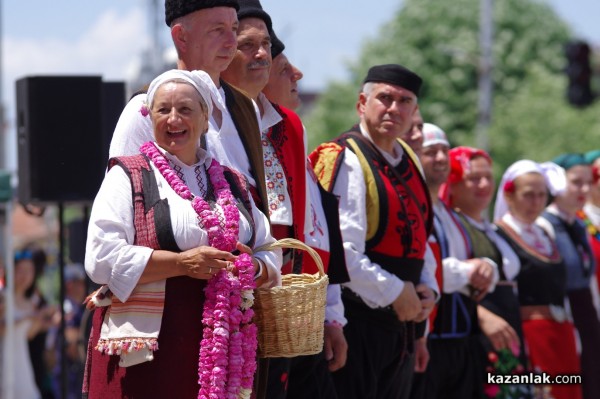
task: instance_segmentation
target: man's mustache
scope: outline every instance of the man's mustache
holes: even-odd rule
[[[258,60],[250,63],[247,67],[249,69],[256,69],[270,66],[270,64],[268,60]]]

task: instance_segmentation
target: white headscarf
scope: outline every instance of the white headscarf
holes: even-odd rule
[[[500,220],[508,211],[508,206],[505,199],[505,188],[508,182],[512,182],[519,176],[529,173],[538,173],[544,177],[548,189],[551,195],[555,196],[561,194],[566,188],[567,181],[565,172],[563,168],[552,162],[547,162],[540,164],[530,160],[521,160],[512,164],[505,172],[500,182],[496,198],[494,213],[494,220]]]
[[[450,147],[447,137],[445,133],[441,128],[436,125],[429,123],[423,123],[423,142],[422,147],[424,148],[438,144],[443,144],[448,147]]]
[[[157,89],[164,83],[178,79],[184,80],[193,86],[202,97],[208,108],[209,117],[212,113],[214,104],[223,111],[226,109],[220,94],[217,88],[209,75],[205,72],[200,70],[190,71],[176,69],[172,69],[163,73],[155,78],[150,84],[148,89],[146,102],[148,107],[150,107],[154,99]]]

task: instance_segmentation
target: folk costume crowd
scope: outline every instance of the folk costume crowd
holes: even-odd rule
[[[90,279],[102,286],[86,299],[94,312],[83,385],[84,398],[355,398],[360,399],[433,398],[600,398],[598,361],[600,326],[591,288],[600,246],[600,187],[593,191],[599,175],[591,165],[600,158],[600,152],[565,155],[543,165],[529,160],[518,161],[505,172],[498,191],[492,220],[487,215],[495,193],[492,158],[484,150],[461,146],[452,148],[443,129],[423,121],[418,104],[423,82],[419,74],[399,64],[374,65],[369,69],[357,95],[357,120],[348,121],[348,128],[307,155],[307,131],[295,111],[300,104],[297,83],[303,75],[284,55],[285,46],[275,34],[271,18],[257,0],[165,0],[165,16],[178,56],[177,68],[163,73],[127,102],[112,138],[107,174],[95,200],[89,222],[85,267]],[[285,238],[298,239],[319,253],[328,277],[323,350],[316,355],[265,359],[257,358],[257,329],[253,322],[253,289],[280,287],[283,274],[317,272],[315,261],[298,250],[263,250],[264,246]],[[583,384],[488,383],[488,375],[520,375],[542,373],[583,375]]]

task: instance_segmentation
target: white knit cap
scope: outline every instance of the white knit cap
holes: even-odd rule
[[[451,146],[448,141],[445,133],[442,129],[435,125],[430,123],[423,123],[423,138],[424,138],[422,146],[423,148],[434,145],[439,144],[443,144],[449,147]]]
[[[561,194],[566,188],[567,182],[565,172],[563,168],[552,162],[547,162],[540,164],[530,160],[521,160],[512,164],[505,172],[500,182],[498,189],[494,210],[494,220],[500,220],[508,211],[508,206],[505,199],[505,187],[508,182],[512,182],[519,176],[529,173],[539,173],[544,177],[547,187],[551,195],[555,196]]]
[[[148,107],[150,107],[154,99],[157,89],[164,83],[178,79],[184,80],[193,86],[202,97],[208,108],[208,115],[212,115],[213,105],[216,105],[219,109],[224,110],[225,106],[219,92],[211,78],[206,72],[200,70],[190,71],[176,69],[172,69],[163,73],[155,78],[150,84],[148,89],[146,102]]]

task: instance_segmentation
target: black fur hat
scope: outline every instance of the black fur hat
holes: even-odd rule
[[[244,18],[249,18],[251,17],[258,18],[264,21],[268,30],[271,35],[272,31],[272,21],[268,13],[264,11],[259,0],[238,0],[239,8],[237,14],[239,22]]]
[[[173,20],[191,13],[198,10],[203,9],[217,7],[230,7],[235,8],[237,12],[240,8],[237,0],[165,0],[165,23],[170,27]]]

